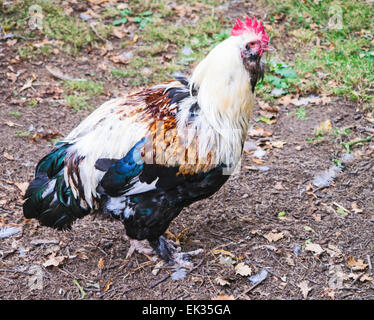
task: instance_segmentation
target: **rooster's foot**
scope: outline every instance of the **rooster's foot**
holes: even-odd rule
[[[127,260],[132,256],[134,252],[139,252],[137,253],[143,254],[148,258],[150,259],[150,255],[151,257],[154,253],[153,249],[142,242],[142,241],[131,239],[130,242],[130,247],[126,256],[125,260]]]
[[[168,263],[168,264],[190,269],[193,268],[192,257],[201,254],[203,251],[203,249],[200,249],[188,252],[181,252],[181,247],[175,248],[171,242],[165,239],[165,238],[161,236],[155,240],[149,240],[150,245],[153,247],[158,256]]]

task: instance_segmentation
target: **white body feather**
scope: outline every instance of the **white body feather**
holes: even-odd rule
[[[247,131],[249,119],[253,109],[254,97],[251,90],[249,75],[243,64],[240,54],[240,48],[246,43],[257,36],[251,33],[247,33],[241,36],[231,37],[216,46],[196,68],[189,82],[198,89],[198,95],[187,98],[179,105],[180,110],[176,117],[178,134],[184,142],[187,148],[197,135],[198,143],[197,151],[200,158],[205,158],[210,151],[214,150],[216,163],[223,163],[234,167],[241,157],[242,147]],[[145,107],[145,105],[135,106],[126,104],[126,98],[119,98],[108,101],[98,108],[67,136],[64,141],[74,144],[67,150],[67,157],[76,155],[82,157],[79,166],[80,177],[84,188],[84,197],[86,202],[90,207],[94,207],[93,198],[97,196],[96,187],[105,173],[94,168],[96,161],[101,158],[112,158],[119,159],[125,156],[136,143],[148,134],[149,127],[147,123],[138,120],[134,111]],[[190,107],[195,102],[199,103],[200,111],[198,115],[192,122],[188,120]],[[110,201],[109,206],[117,209],[125,206],[123,196]],[[66,183],[71,187],[76,198],[78,193],[65,169],[64,175]],[[139,182],[131,192],[136,192],[154,187],[154,184],[145,186]],[[167,89],[171,84],[159,86]]]

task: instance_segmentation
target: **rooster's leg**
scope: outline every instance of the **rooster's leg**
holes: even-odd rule
[[[126,260],[132,256],[135,251],[141,254],[143,254],[147,256],[147,257],[153,255],[154,253],[153,249],[150,247],[144,244],[140,241],[138,240],[130,239],[130,247],[126,256]]]
[[[200,249],[188,252],[180,252],[181,248],[176,248],[167,240],[163,237],[161,235],[158,239],[154,240],[149,240],[150,244],[158,256],[160,257],[170,265],[176,265],[187,268],[192,268],[193,264],[191,260],[192,256],[199,255],[204,251]]]

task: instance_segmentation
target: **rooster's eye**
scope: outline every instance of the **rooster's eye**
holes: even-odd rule
[[[255,46],[256,44],[256,42],[249,42],[248,44],[247,42],[246,49],[249,50]]]

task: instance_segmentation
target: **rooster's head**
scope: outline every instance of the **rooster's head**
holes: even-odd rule
[[[235,25],[231,31],[231,35],[236,38],[237,43],[239,47],[241,57],[245,67],[251,76],[252,90],[254,90],[254,87],[258,79],[263,77],[263,65],[261,61],[262,54],[269,50],[269,37],[265,30],[265,29],[261,22],[256,20],[256,17],[252,20],[246,16],[244,23],[238,17]]]

